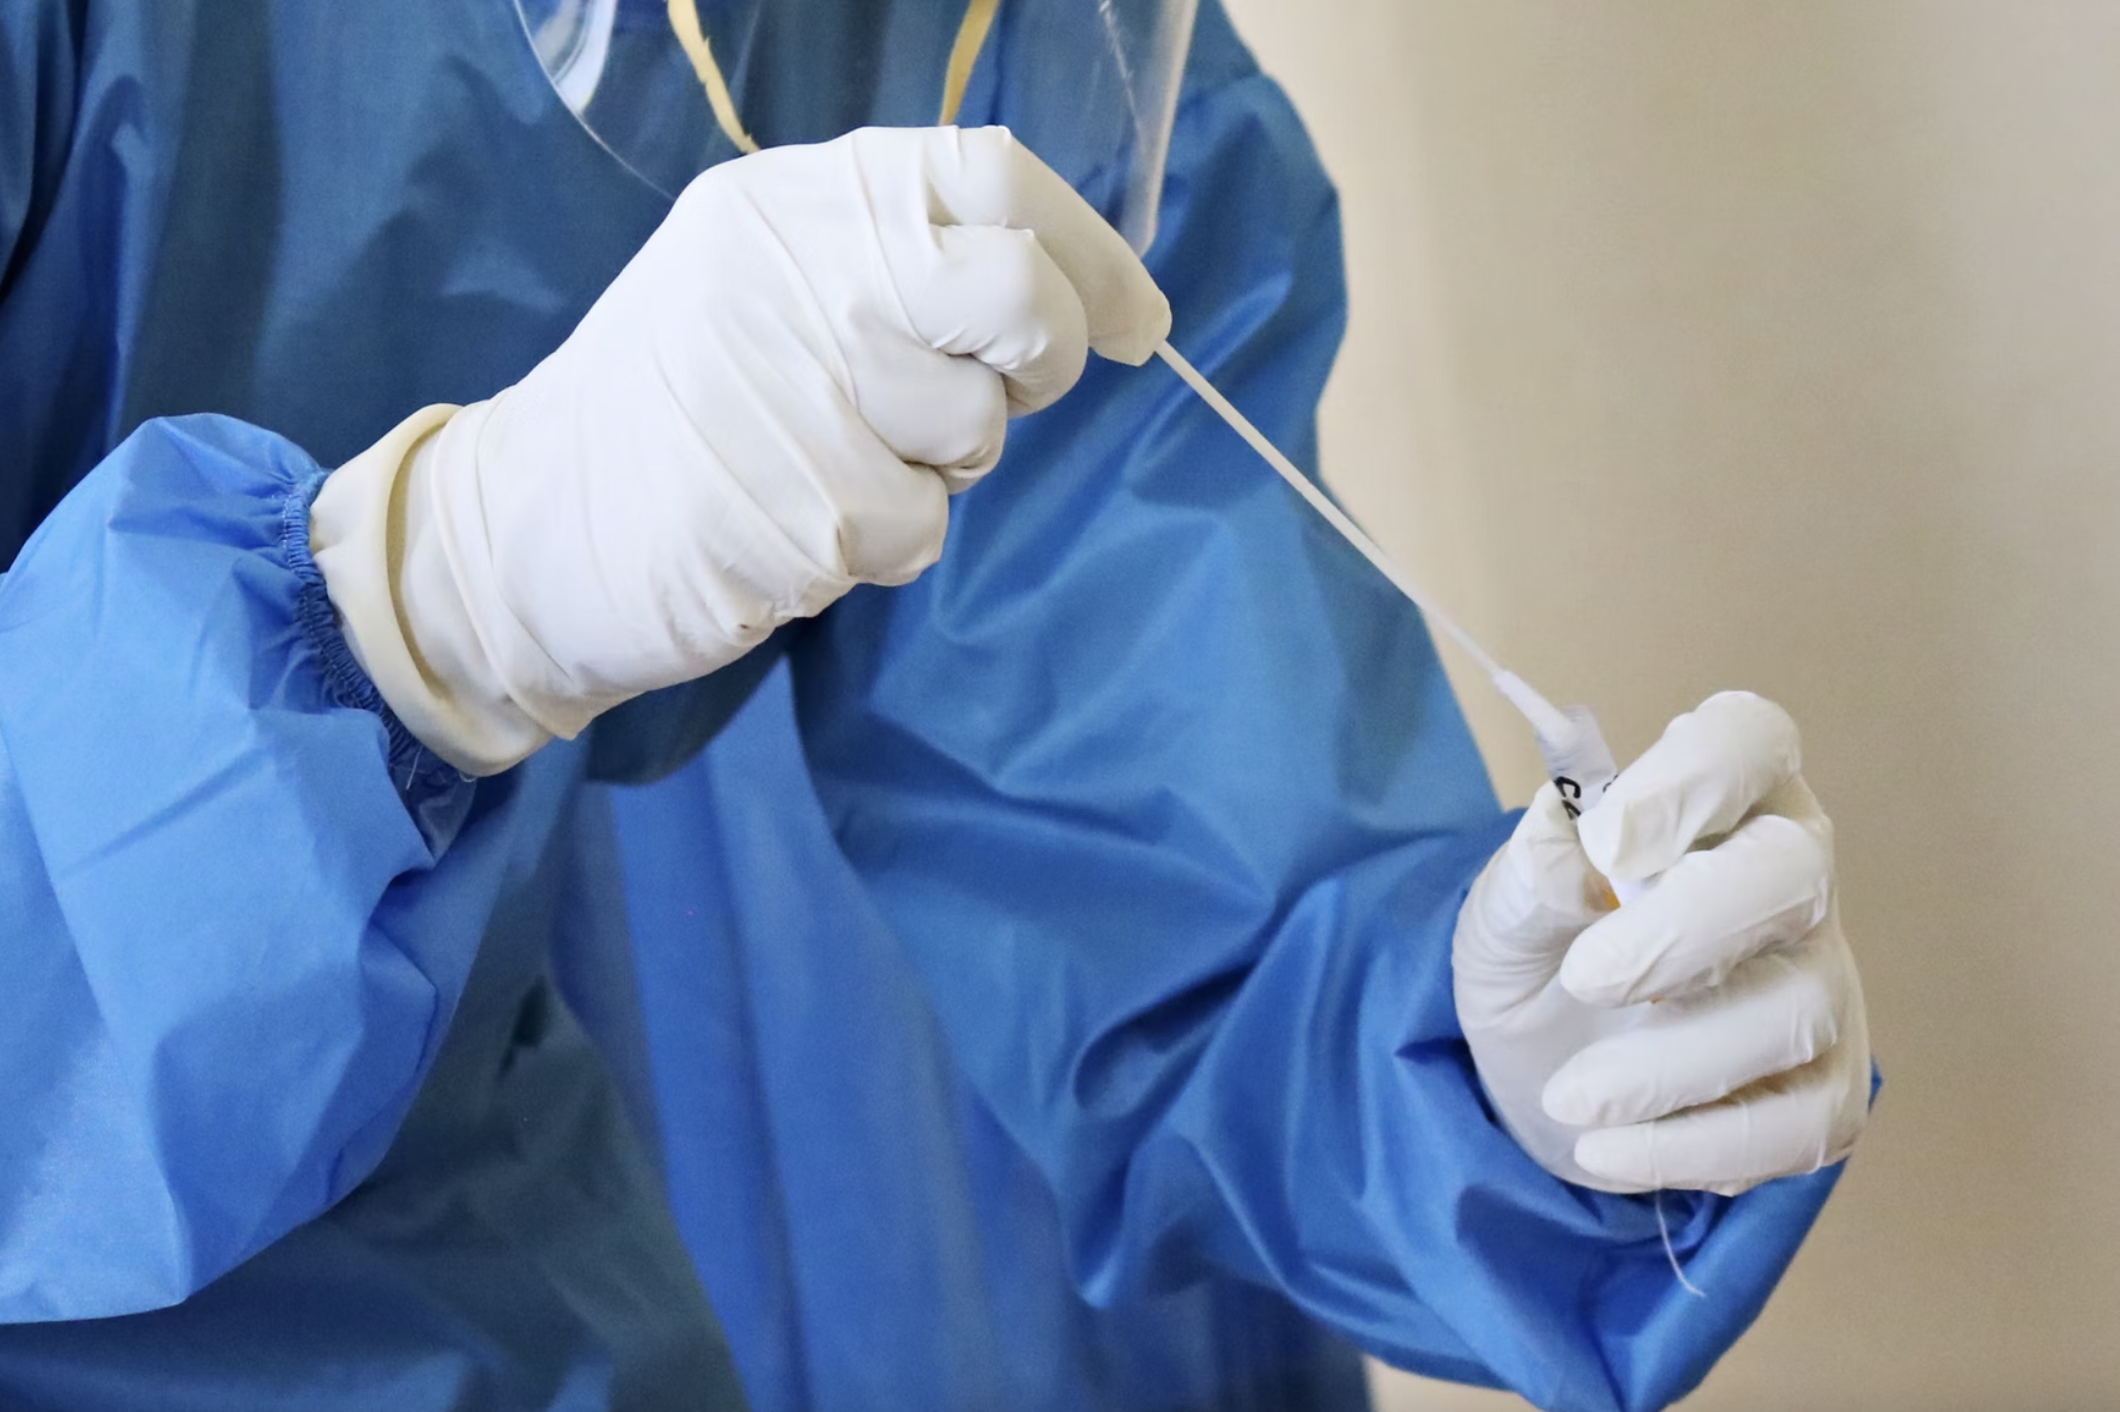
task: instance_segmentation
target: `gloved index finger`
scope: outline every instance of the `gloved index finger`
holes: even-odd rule
[[[1090,345],[1102,356],[1138,367],[1170,333],[1169,303],[1131,247],[1067,182],[1014,138],[1006,127],[974,129],[931,129],[920,132],[930,196],[930,219],[937,225],[992,225],[1031,230],[1079,295],[1087,314]]]
[[[1621,774],[1578,825],[1583,848],[1605,877],[1620,881],[1644,880],[1668,869],[1701,840],[1731,831],[1763,800],[1801,772],[1801,742],[1793,721],[1779,705],[1749,692],[1721,693],[1673,721],[1656,743]]]

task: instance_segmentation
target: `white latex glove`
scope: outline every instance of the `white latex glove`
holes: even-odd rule
[[[563,345],[517,385],[480,404],[427,410],[330,478],[312,513],[312,547],[354,649],[392,709],[421,741],[466,771],[494,773],[633,695],[707,674],[739,657],[787,620],[816,614],[859,582],[905,584],[941,554],[949,499],[995,466],[1010,416],[1047,406],[1077,382],[1089,351],[1138,365],[1169,331],[1169,307],[1134,253],[1066,183],[1000,129],[866,129],[820,146],[776,148],[703,173]]]
[[[1454,969],[1458,1014],[1489,1097],[1519,1143],[1550,1172],[1585,1186],[1623,1193],[1682,1187],[1733,1194],[1778,1177],[1812,1171],[1846,1157],[1866,1123],[1871,1069],[1861,984],[1836,911],[1832,827],[1801,778],[1798,731],[1780,707],[1751,694],[1723,693],[1676,721],[1576,824],[1548,784],[1472,889],[1455,930]],[[1604,881],[1654,880],[1647,893],[1617,910]]]

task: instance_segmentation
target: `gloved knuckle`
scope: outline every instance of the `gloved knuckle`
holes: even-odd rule
[[[1836,1118],[1828,1135],[1826,1149],[1828,1154],[1822,1166],[1844,1160],[1855,1150],[1869,1123],[1869,1109],[1866,1101],[1859,1100],[1844,1105]]]
[[[942,129],[946,132],[955,132],[962,143],[1004,159],[1011,159],[1020,146],[1011,128],[999,123],[970,128]]]
[[[1746,828],[1746,832],[1761,844],[1772,865],[1792,877],[1805,879],[1822,889],[1831,879],[1836,864],[1830,830],[1821,830],[1810,821],[1791,818],[1780,814],[1769,813],[1756,816]]]
[[[1776,702],[1750,691],[1725,691],[1710,697],[1690,715],[1696,727],[1718,741],[1723,741],[1749,755],[1773,761],[1783,773],[1794,776],[1801,768],[1801,734],[1791,714]]]
[[[1041,266],[1045,257],[1036,235],[1030,230],[995,227],[981,245],[983,295],[992,317],[1002,326],[1044,325],[1045,282]]]
[[[1812,1039],[1811,1052],[1805,1056],[1805,1062],[1837,1046],[1841,1040],[1846,1000],[1845,990],[1826,975],[1814,970],[1807,970],[1801,974],[1798,1000],[1800,1011]]]

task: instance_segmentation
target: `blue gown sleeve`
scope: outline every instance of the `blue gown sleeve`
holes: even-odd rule
[[[385,713],[338,633],[307,545],[307,509],[322,472],[289,442],[238,421],[196,417],[145,423],[57,506],[0,582],[0,1115],[0,1322],[102,1317],[172,1304],[336,1201],[378,1162],[413,1098],[460,994],[504,871],[498,826],[466,816],[476,789],[420,750]]]
[[[1775,1184],[1736,1200],[1664,1196],[1674,1249],[1707,1299],[1686,1294],[1667,1263],[1654,1202],[1587,1192],[1549,1177],[1523,1154],[1486,1108],[1450,998],[1449,941],[1465,889],[1508,831],[1419,617],[1163,369],[1101,365],[1055,410],[1016,424],[1003,466],[958,502],[944,561],[910,589],[854,595],[791,649],[805,755],[839,844],[915,961],[971,1083],[1052,1185],[1078,1285],[1093,1301],[1185,1282],[1210,1266],[1283,1290],[1309,1313],[1391,1362],[1441,1377],[1511,1387],[1542,1407],[1588,1411],[1661,1407],[1689,1390],[1757,1314],[1831,1186],[1833,1173]],[[1298,460],[1315,463],[1314,414],[1345,316],[1336,199],[1294,114],[1209,5],[1173,150],[1162,237],[1150,260],[1178,315],[1174,340]]]

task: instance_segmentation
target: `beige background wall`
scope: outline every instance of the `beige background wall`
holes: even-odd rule
[[[1763,1321],[1689,1405],[1705,1409],[2120,1408],[2120,964],[2112,841],[2120,798],[2120,362],[2120,3],[2066,0],[1229,0],[1241,27],[1298,100],[1345,195],[1354,297],[1352,337],[1327,402],[1326,473],[1364,520],[1513,665],[1551,692],[1597,706],[1623,759],[1704,693],[1739,684],[1779,697],[1805,726],[1811,778],[1839,823],[1846,917],[1865,965],[1887,1093],[1842,1192]],[[1462,689],[1506,797],[1527,798],[1537,771],[1522,730],[1470,675]],[[1472,1409],[1520,1403],[1388,1376],[1379,1382],[1389,1408]]]

